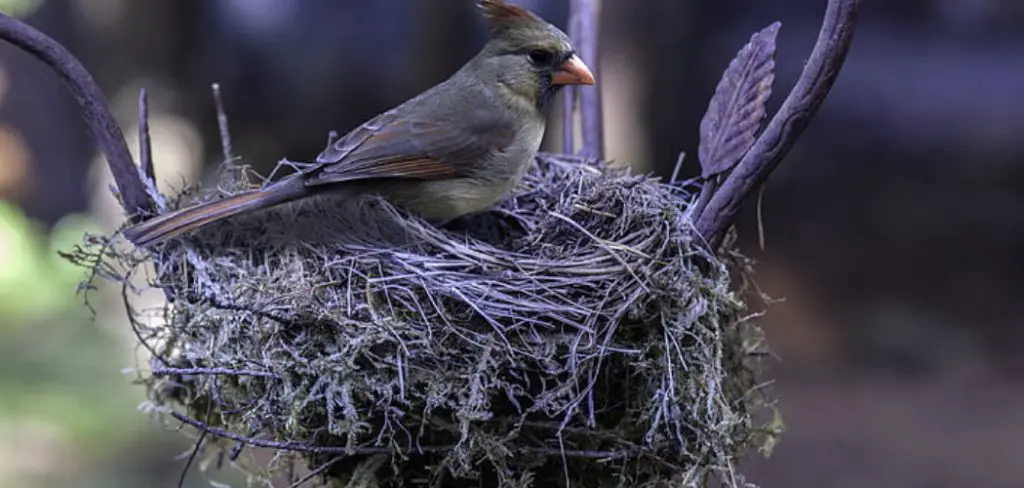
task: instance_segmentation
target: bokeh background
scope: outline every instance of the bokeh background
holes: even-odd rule
[[[764,292],[786,300],[772,306],[763,324],[778,356],[768,369],[789,427],[770,460],[753,456],[746,470],[763,487],[1024,487],[1024,299],[1024,5],[1020,0],[865,0],[862,22],[846,67],[817,118],[767,187],[761,206],[764,235],[759,237],[754,207],[747,208],[740,222],[742,249],[760,262],[758,278]],[[0,11],[18,15],[63,43],[85,63],[102,87],[134,147],[138,88],[149,89],[158,181],[168,191],[204,179],[221,156],[209,84],[221,83],[237,154],[265,173],[279,158],[310,159],[323,147],[328,130],[344,131],[446,77],[476,51],[485,35],[469,0],[0,0]],[[75,293],[81,273],[56,257],[89,230],[113,230],[121,218],[107,190],[109,175],[79,116],[79,110],[56,76],[30,57],[0,42],[0,487],[175,487],[190,443],[183,436],[151,423],[136,407],[142,396],[121,369],[135,365],[133,341],[108,290],[94,296],[95,319]],[[697,126],[719,75],[750,34],[776,20],[782,20],[774,110],[798,74],[814,41],[826,0],[604,0],[601,74],[610,158],[668,176],[681,150],[691,154],[685,173],[696,174]],[[560,26],[567,21],[567,0],[521,0]],[[192,471],[185,486],[243,482],[231,470]]]

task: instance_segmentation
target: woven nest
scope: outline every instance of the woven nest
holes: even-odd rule
[[[79,250],[79,258],[107,278],[138,283],[138,273],[172,300],[148,320],[143,311],[130,314],[141,343],[152,353],[151,367],[139,373],[154,409],[202,429],[207,444],[238,450],[252,446],[274,448],[278,454],[261,475],[300,462],[338,486],[696,486],[720,478],[728,484],[742,483],[734,464],[749,448],[771,445],[779,426],[754,416],[770,406],[754,378],[757,359],[765,354],[758,329],[743,317],[742,287],[731,284],[730,271],[744,271],[720,260],[699,245],[686,209],[691,196],[681,187],[601,163],[542,154],[520,188],[496,210],[441,229],[405,215],[380,200],[349,202],[324,199],[289,205],[215,225],[149,253],[100,239],[99,246]],[[208,199],[254,187],[258,180],[244,168],[228,165],[215,193],[178,196],[177,202]],[[181,205],[153,192],[164,209]]]

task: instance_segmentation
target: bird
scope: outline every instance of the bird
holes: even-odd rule
[[[231,217],[322,194],[337,194],[347,197],[373,193],[437,226],[490,208],[511,192],[520,182],[540,149],[554,97],[567,85],[595,85],[593,72],[582,60],[565,32],[522,7],[500,0],[480,0],[477,5],[488,28],[488,39],[480,51],[447,79],[391,109],[377,115],[341,137],[333,138],[310,166],[263,187],[160,215],[125,229],[124,236],[138,247],[148,247]]]

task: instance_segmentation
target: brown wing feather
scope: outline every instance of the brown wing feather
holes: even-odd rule
[[[397,117],[397,108],[376,116],[332,143],[318,156],[316,162],[324,164],[331,164],[340,162],[352,152],[360,147],[372,137],[379,136],[380,131],[394,121]]]
[[[472,130],[463,129],[457,124],[411,119],[407,117],[399,118],[395,111],[389,111],[369,121],[334,143],[316,159],[322,165],[315,168],[307,178],[307,185],[317,185],[356,180],[385,178],[440,179],[466,175],[473,163],[507,147],[515,136],[511,128],[498,123],[474,125]]]

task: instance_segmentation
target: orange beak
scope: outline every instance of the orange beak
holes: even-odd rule
[[[593,74],[583,61],[577,55],[573,55],[554,71],[552,78],[552,84],[557,85],[595,85],[595,80]]]

